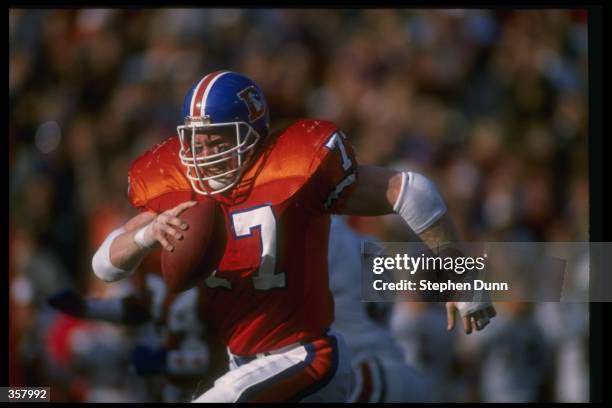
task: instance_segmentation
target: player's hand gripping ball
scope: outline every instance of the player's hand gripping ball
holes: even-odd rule
[[[204,198],[196,205],[183,211],[178,217],[188,224],[188,229],[182,232],[183,238],[179,240],[167,233],[166,238],[173,247],[174,251],[162,250],[161,263],[163,278],[166,285],[173,292],[180,292],[191,288],[201,283],[217,268],[225,249],[226,237],[223,212],[215,201],[209,198]]]

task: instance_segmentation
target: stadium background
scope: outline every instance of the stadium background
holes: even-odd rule
[[[13,9],[9,10],[9,288],[10,300],[9,363],[10,385],[55,386],[57,401],[131,401],[146,397],[143,385],[129,373],[125,356],[130,340],[129,330],[108,324],[86,323],[60,315],[45,303],[46,296],[69,286],[91,296],[116,296],[122,285],[105,285],[91,274],[90,258],[108,232],[132,214],[126,197],[128,165],[135,157],[163,138],[174,136],[185,90],[203,74],[223,67],[247,74],[262,87],[269,101],[273,129],[307,116],[336,121],[352,141],[361,163],[408,167],[432,177],[442,191],[451,214],[465,239],[488,241],[588,241],[587,105],[587,12],[579,10],[351,10],[87,9],[53,10]],[[528,306],[525,318],[534,322],[529,328],[547,343],[542,377],[515,387],[538,387],[538,399],[561,401],[588,401],[588,318],[586,305],[539,304]],[[504,400],[506,394],[489,392],[487,355],[473,353],[473,338],[455,332],[449,376],[452,401]],[[389,223],[376,219],[350,219],[355,228],[383,239],[394,236]],[[512,321],[513,311],[526,305],[498,305],[499,318]],[[564,324],[561,316],[571,315],[571,328]]]

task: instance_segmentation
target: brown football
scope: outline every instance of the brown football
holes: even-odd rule
[[[214,200],[205,198],[196,205],[183,211],[178,217],[190,225],[187,230],[182,231],[183,239],[179,240],[166,234],[167,239],[174,248],[172,252],[162,249],[161,261],[162,273],[164,281],[169,290],[173,292],[180,292],[191,288],[204,281],[217,267],[223,255],[225,249],[226,237],[223,212]]]

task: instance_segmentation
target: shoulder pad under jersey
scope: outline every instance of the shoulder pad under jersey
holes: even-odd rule
[[[257,161],[264,160],[264,169],[258,173],[255,186],[269,186],[273,191],[277,191],[285,198],[278,197],[279,201],[290,196],[302,187],[317,169],[318,165],[327,152],[323,147],[328,140],[338,129],[334,123],[323,120],[306,119],[294,123],[282,131],[278,135],[263,152],[262,157]],[[253,173],[259,170],[256,163],[245,176],[247,180]],[[282,183],[282,188],[273,188],[278,183]],[[254,194],[258,193],[256,188]]]
[[[180,144],[177,137],[171,137],[153,147],[144,153],[133,162],[128,173],[128,194],[130,202],[135,208],[142,210],[149,210],[160,212],[179,204],[192,198],[194,194],[178,155]],[[173,197],[170,203],[167,199],[169,195]]]

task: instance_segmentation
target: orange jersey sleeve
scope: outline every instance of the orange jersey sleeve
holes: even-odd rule
[[[309,206],[316,212],[320,212],[332,214],[340,212],[346,201],[355,189],[358,181],[357,163],[353,149],[341,130],[337,129],[326,138],[322,145],[318,150],[309,170],[310,178],[307,188],[310,196],[308,200]]]
[[[179,148],[180,148],[178,138],[171,137],[150,149],[133,162],[128,173],[128,195],[131,205],[141,211],[151,211],[159,213],[171,208],[185,201],[193,199],[194,194],[178,156]]]

